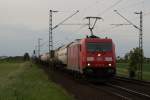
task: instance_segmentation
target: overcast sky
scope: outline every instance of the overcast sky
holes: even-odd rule
[[[137,25],[139,25],[139,16],[134,14],[135,11],[144,11],[144,29],[143,27],[144,33],[144,53],[146,57],[150,57],[150,50],[149,46],[150,40],[150,33],[149,35],[150,27],[150,0],[0,0],[0,56],[13,56],[22,55],[26,52],[32,53],[35,48],[37,44],[37,40],[40,36],[40,38],[44,39],[40,42],[46,44],[42,46],[42,52],[48,51],[48,26],[49,10],[52,9],[60,12],[54,14],[53,21],[54,25],[60,22],[67,17],[72,14],[77,10],[81,11],[65,23],[88,23],[83,17],[90,16],[98,16],[103,18],[103,21],[98,21],[94,30],[95,35],[102,37],[108,37],[113,39],[116,45],[116,50],[117,56],[123,56],[127,52],[128,52],[133,48],[138,46],[138,30],[131,26],[125,26],[115,27],[109,24],[114,24],[127,23],[121,17],[113,12],[113,10],[117,10],[124,16],[130,20]],[[63,26],[63,25],[54,30],[54,35],[55,47],[56,47],[74,40],[78,38],[82,38],[89,34],[89,31],[87,27],[77,26]]]

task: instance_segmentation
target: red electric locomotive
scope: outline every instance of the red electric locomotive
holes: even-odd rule
[[[102,78],[106,79],[110,78],[114,76],[116,72],[116,61],[115,50],[115,46],[112,40],[113,39],[103,38],[97,38],[87,37],[89,38],[80,39],[76,40],[73,42],[67,45],[61,47],[55,50],[55,54],[54,61],[56,61],[59,65],[60,63],[65,66],[64,67],[65,69],[70,70],[77,73],[80,73],[80,75],[86,76],[94,78],[98,78],[102,79]],[[44,61],[49,61],[49,54],[46,54],[45,56],[44,54],[41,60]]]
[[[115,46],[112,40],[113,39],[103,38],[105,39],[97,38],[84,38],[86,39],[77,40],[69,45],[68,44],[67,51],[67,69],[75,71],[85,75],[97,77],[112,77],[115,75],[116,71],[116,63],[115,50]]]

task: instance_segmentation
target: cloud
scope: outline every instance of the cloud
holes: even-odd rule
[[[29,50],[29,51],[33,48],[35,39],[37,39],[38,33],[38,32],[27,27],[22,25],[0,25],[0,38],[1,36],[0,43],[0,49],[1,47],[0,52],[1,50],[0,55],[2,54],[11,55],[22,55],[24,52]]]
[[[80,12],[66,23],[87,23],[87,21],[82,19],[87,16],[95,16],[100,13],[111,5],[118,0],[60,0],[5,0],[0,0],[0,13],[1,11],[0,20],[0,55],[6,54],[9,55],[21,55],[25,52],[29,50],[30,54],[37,44],[37,40],[39,37],[43,39],[41,42],[44,42],[48,40],[49,10],[50,9],[62,11],[53,15],[53,26],[60,22],[65,18],[70,15],[76,10],[80,10]],[[123,0],[121,3],[109,10],[103,15],[103,13],[101,17],[103,17],[105,21],[101,21],[96,24],[96,28],[94,31],[98,36],[103,37],[109,37],[113,39],[116,45],[117,55],[123,55],[127,52],[132,48],[138,46],[138,31],[131,26],[124,26],[119,28],[109,29],[111,28],[110,24],[120,23],[124,23],[126,22],[112,11],[115,9],[119,10],[122,14],[133,22],[137,25],[139,25],[139,17],[132,12],[143,10],[143,3],[137,3],[143,1],[143,0]],[[53,36],[54,34],[54,42],[60,41],[56,46],[70,42],[77,38],[81,38],[85,37],[85,33],[89,33],[88,27],[78,30],[79,26],[61,26],[55,30]],[[149,44],[150,40],[149,39],[150,36],[149,31],[149,27],[150,25],[148,16],[144,16],[144,45],[145,55],[150,57],[149,50],[150,52]],[[144,0],[144,7],[144,11],[148,12],[150,8],[150,0]],[[46,45],[43,49],[48,49]],[[139,5],[131,6],[135,4]]]

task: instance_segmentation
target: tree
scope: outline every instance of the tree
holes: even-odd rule
[[[126,53],[124,57],[125,62],[128,62],[129,60],[129,53]]]
[[[140,49],[138,47],[136,48],[132,48],[134,49],[130,51],[129,56],[129,77],[132,78],[136,76],[136,72],[138,68],[138,66],[141,61],[140,56],[141,58]],[[143,57],[142,58],[143,60]]]
[[[26,52],[24,55],[24,60],[26,61],[30,59],[30,57],[28,53]]]

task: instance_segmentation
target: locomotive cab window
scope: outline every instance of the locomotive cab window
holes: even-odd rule
[[[90,52],[97,52],[95,51],[99,52],[103,51],[101,52],[110,51],[112,50],[112,43],[108,42],[109,43],[104,42],[106,43],[99,42],[95,42],[95,43],[90,42],[88,43],[87,44],[87,50]]]

